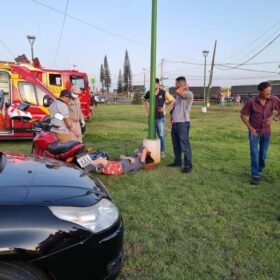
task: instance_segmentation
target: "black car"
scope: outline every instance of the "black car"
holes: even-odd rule
[[[82,170],[56,160],[19,153],[6,152],[0,154],[0,280],[8,280],[19,279],[24,280],[65,279],[115,279],[123,264],[123,226],[121,217],[117,208],[113,203],[104,185],[98,179],[92,179]]]

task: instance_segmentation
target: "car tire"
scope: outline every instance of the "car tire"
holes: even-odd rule
[[[32,265],[27,263],[15,262],[0,262],[0,279],[3,280],[19,280],[17,279],[26,280],[49,280],[50,278],[44,273]]]

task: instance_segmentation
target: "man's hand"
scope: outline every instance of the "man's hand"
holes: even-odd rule
[[[188,91],[189,89],[189,87],[187,83],[183,88],[184,88],[184,91]]]
[[[182,96],[186,93],[185,92],[189,90],[189,86],[187,84],[178,88],[177,89],[175,92],[177,95]]]
[[[165,113],[166,112],[166,108],[162,107],[161,108],[160,107],[158,111],[161,112]]]
[[[267,121],[266,123],[267,125],[271,125],[273,120],[271,116]]]
[[[82,137],[83,137],[83,135],[79,133],[79,132],[74,129],[73,128],[72,132],[75,136],[79,138]]]
[[[130,157],[129,160],[131,163],[131,164],[135,164],[136,162],[134,158]]]
[[[258,133],[256,129],[252,127],[249,129],[251,134],[255,137],[259,136],[258,135]]]

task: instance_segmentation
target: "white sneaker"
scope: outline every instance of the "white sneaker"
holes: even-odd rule
[[[165,153],[163,152],[161,152],[161,158],[164,159],[165,157]]]

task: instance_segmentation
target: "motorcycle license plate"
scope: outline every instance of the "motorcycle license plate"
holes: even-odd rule
[[[92,160],[88,154],[85,155],[77,159],[77,161],[81,168],[84,168],[90,165],[91,165],[92,161]]]

